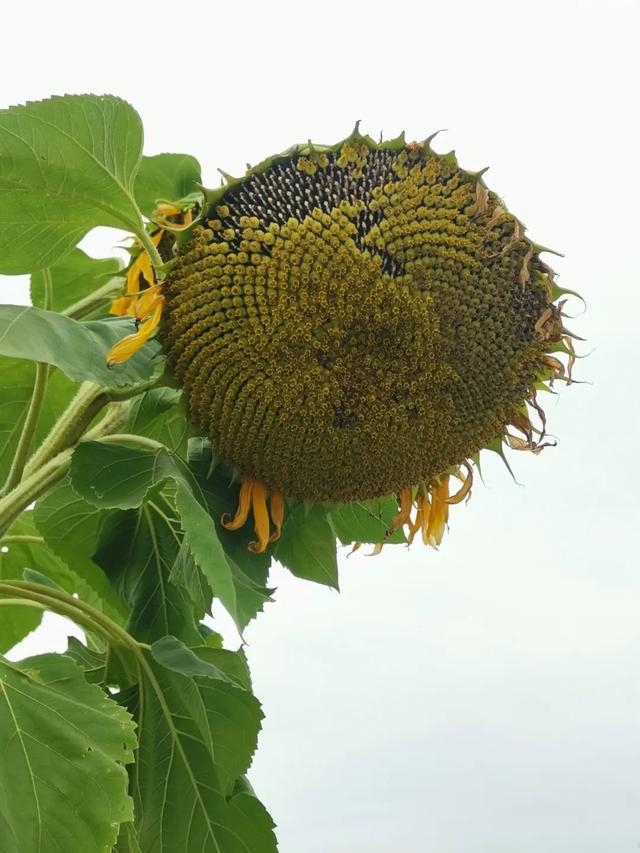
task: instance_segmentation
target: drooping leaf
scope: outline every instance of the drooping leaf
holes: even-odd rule
[[[206,476],[211,466],[211,453],[204,452],[199,458],[199,463],[195,463],[195,456],[191,456],[198,487],[198,495],[202,496],[215,525],[216,531],[232,574],[236,597],[236,622],[241,632],[257,614],[263,610],[264,604],[270,601],[273,590],[266,586],[272,553],[256,554],[248,550],[248,543],[255,538],[250,523],[238,531],[230,532],[221,525],[221,517],[226,514],[233,516],[238,500],[238,487],[229,485],[228,477],[220,470],[215,471],[211,476]]]
[[[124,766],[133,760],[136,741],[131,715],[99,689],[86,681],[81,669],[69,658],[61,655],[44,655],[13,664],[0,660],[0,749],[3,759],[0,763],[0,848],[7,853],[41,852],[58,850],[67,853],[105,853],[116,842],[120,823],[132,820],[132,804],[127,792],[127,773]]]
[[[139,116],[127,102],[113,96],[67,95],[0,110],[0,273],[15,274],[29,272],[50,266],[71,250],[90,229],[100,225],[134,231],[140,227],[140,216],[133,194],[142,151],[142,126]]]
[[[0,486],[5,482],[20,438],[31,399],[35,380],[36,365],[26,360],[0,357]],[[48,377],[46,391],[34,433],[32,444],[32,450],[42,441],[73,396],[77,388],[62,372],[51,369]]]
[[[92,258],[79,248],[75,248],[70,253],[59,260],[49,271],[52,279],[52,300],[50,310],[61,312],[112,282],[114,294],[123,287],[124,280],[121,274],[122,264],[118,258],[96,259]],[[30,287],[31,300],[34,307],[45,308],[45,290],[43,273],[39,271],[31,274]],[[102,306],[102,314],[106,314],[110,299],[107,295]],[[96,311],[90,316],[95,316]]]
[[[174,517],[175,510],[165,498],[157,494],[151,503],[144,504],[136,510],[120,511],[111,515],[101,531],[99,545],[95,558],[130,608],[127,630],[140,641],[152,642],[168,634],[175,636],[190,645],[201,643],[201,638],[196,625],[205,613],[195,610],[193,603],[182,589],[171,582],[169,577],[181,545],[179,521]]]
[[[304,504],[299,503],[285,514],[281,538],[276,544],[275,557],[297,577],[317,582],[338,589],[338,574],[335,535],[330,524],[328,511],[320,505],[315,505],[307,509]]]
[[[161,374],[164,364],[159,342],[153,339],[124,364],[108,368],[105,359],[111,346],[134,330],[133,318],[115,318],[81,322],[60,314],[32,307],[0,305],[0,355],[50,364],[59,368],[69,379],[79,382],[88,380],[108,388],[119,388],[135,386]]]
[[[124,509],[140,506],[151,488],[170,478],[175,481],[175,503],[187,545],[195,561],[207,579],[214,595],[221,601],[232,617],[238,621],[236,591],[231,568],[219,540],[215,522],[208,509],[206,498],[197,480],[175,454],[171,454],[164,448],[155,450],[96,442],[87,442],[79,446],[74,453],[71,468],[71,477],[74,488],[81,496],[99,506],[118,507]]]
[[[164,153],[159,155],[149,156],[143,156],[135,185],[135,194],[136,200],[144,215],[149,216],[156,206],[156,200],[177,201],[197,190],[196,184],[201,182],[201,171],[199,162],[191,155],[172,153]]]
[[[259,704],[250,692],[227,680],[214,677],[208,667],[195,676],[193,657],[215,650],[177,650],[171,642],[170,669],[154,660],[150,664],[153,677],[145,673],[137,689],[125,697],[139,724],[139,749],[137,763],[132,776],[132,791],[136,804],[136,829],[141,853],[276,853],[276,844],[271,819],[259,802],[236,784],[249,765],[256,743],[262,715]],[[179,661],[181,655],[187,674],[181,674]],[[161,645],[154,652],[164,658]],[[162,692],[163,702],[159,702],[158,689]]]

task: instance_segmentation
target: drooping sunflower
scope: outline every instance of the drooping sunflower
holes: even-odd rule
[[[230,530],[242,526],[253,511],[257,538],[251,547],[260,552],[279,536],[286,499],[338,503],[396,495],[399,508],[389,532],[405,526],[410,542],[419,531],[426,544],[440,544],[451,506],[470,494],[473,463],[482,448],[509,447],[537,452],[544,445],[545,417],[536,395],[559,378],[570,382],[574,355],[570,335],[563,325],[561,294],[540,247],[526,238],[523,226],[478,174],[460,169],[453,152],[441,156],[427,142],[407,144],[403,136],[380,144],[356,130],[336,146],[299,145],[208,192],[196,224],[165,203],[159,225],[180,221],[188,236],[179,243],[166,281],[158,286],[143,251],[130,267],[129,293],[114,306],[115,313],[132,313],[141,324],[137,333],[115,347],[111,360],[123,360],[150,336],[163,318],[161,332],[170,365],[187,397],[191,420],[242,479],[237,516],[223,520]],[[166,232],[161,227],[154,234],[158,244]],[[567,369],[556,356],[567,355]],[[139,291],[140,278],[150,285]]]

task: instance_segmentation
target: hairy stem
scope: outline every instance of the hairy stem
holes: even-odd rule
[[[72,450],[68,448],[55,456],[20,482],[12,491],[0,499],[0,538],[5,533],[24,509],[65,476],[69,468],[72,454]]]
[[[108,393],[102,387],[90,382],[84,382],[43,443],[31,458],[25,467],[24,473],[27,477],[33,474],[40,467],[63,450],[75,444],[101,409],[109,402]]]

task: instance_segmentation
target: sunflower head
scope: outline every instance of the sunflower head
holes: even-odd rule
[[[407,525],[411,539],[420,528],[426,542],[439,544],[451,504],[468,493],[471,481],[470,459],[502,439],[517,449],[539,449],[544,422],[536,435],[528,412],[541,412],[535,392],[565,371],[553,352],[573,350],[564,328],[553,271],[539,258],[540,248],[525,237],[523,226],[478,174],[461,170],[453,154],[435,154],[428,142],[407,144],[403,137],[379,144],[356,131],[335,147],[299,146],[270,159],[208,195],[206,214],[182,245],[163,290],[164,341],[170,363],[187,396],[192,420],[248,484],[261,483],[267,495],[313,501],[362,501],[391,494],[399,495],[399,512],[393,527]],[[450,497],[449,477],[459,477],[463,485]],[[245,504],[258,494],[255,486],[245,487]]]

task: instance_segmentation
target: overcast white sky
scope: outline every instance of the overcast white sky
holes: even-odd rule
[[[566,253],[553,260],[562,285],[584,293],[590,310],[571,324],[595,351],[575,372],[591,384],[573,386],[548,403],[549,423],[560,444],[537,458],[515,455],[513,462],[521,487],[491,458],[469,504],[452,509],[451,530],[440,551],[387,548],[378,559],[342,555],[341,595],[275,571],[276,601],[247,631],[255,688],[267,715],[251,780],[278,822],[281,853],[626,853],[640,846],[640,690],[638,438],[639,207],[638,60],[640,9],[635,2],[409,2],[219,3],[14,3],[3,15],[4,35],[0,59],[0,107],[66,92],[112,93],[128,99],[143,117],[147,154],[181,150],[199,157],[207,183],[217,185],[217,166],[232,173],[298,141],[335,142],[361,118],[363,131],[419,139],[444,126],[437,150],[455,148],[465,168],[491,167],[486,178],[538,241]],[[24,280],[2,278],[1,301],[26,301]],[[105,253],[118,235],[110,231],[84,245]],[[52,621],[38,648],[60,640],[60,626]]]

